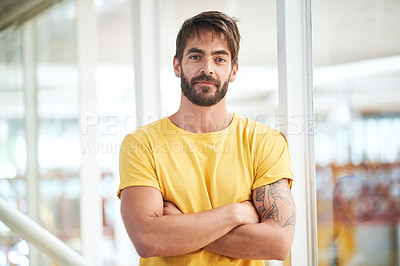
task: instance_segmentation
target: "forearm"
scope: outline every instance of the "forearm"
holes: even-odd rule
[[[149,217],[145,218],[148,220],[140,223],[140,228],[135,230],[136,236],[131,238],[134,245],[142,257],[147,257],[158,256],[158,257],[179,255],[189,253],[199,249],[207,245],[221,237],[237,226],[243,224],[236,204],[230,204],[218,208],[198,213],[188,214],[168,215]]]
[[[186,254],[202,248],[207,245],[220,238],[236,227],[243,224],[258,223],[259,217],[252,204],[247,202],[230,204],[198,213],[184,214],[172,203],[168,202],[163,202],[161,194],[157,189],[148,187],[130,187],[123,190],[121,194],[121,214],[128,234],[140,257],[151,257],[155,256],[160,257]]]
[[[277,260],[285,260],[289,254],[294,232],[294,226],[286,227],[283,228],[276,225],[273,221],[254,224],[248,224],[239,226],[235,228],[227,234],[205,247],[207,250],[230,257],[245,259],[257,259],[268,260],[272,259]]]
[[[295,205],[286,179],[282,179],[270,184],[256,188],[253,194],[253,202],[260,215],[262,223],[239,226],[227,234],[211,244],[205,247],[206,249],[226,256],[247,259],[264,259],[285,260],[289,254],[294,235],[296,215]]]

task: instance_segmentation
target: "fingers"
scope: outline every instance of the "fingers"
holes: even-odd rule
[[[182,213],[178,207],[174,204],[173,203],[168,201],[164,201],[163,214],[163,215],[167,215],[182,214]]]
[[[245,201],[242,202],[242,203],[251,207],[255,208],[253,202],[249,200]]]
[[[164,201],[164,205],[162,206],[166,207],[175,206],[174,204],[168,201]]]
[[[248,200],[241,203],[248,206],[249,213],[249,217],[252,221],[254,223],[258,223],[260,222],[260,218],[258,213],[252,201]]]

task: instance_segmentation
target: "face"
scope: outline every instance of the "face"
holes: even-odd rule
[[[232,66],[231,55],[226,41],[223,35],[215,33],[213,37],[210,31],[200,31],[200,38],[196,35],[191,39],[188,40],[186,47],[184,51],[181,64],[175,57],[174,62],[174,67],[175,73],[181,76],[181,88],[185,97],[194,104],[200,106],[211,106],[216,104],[222,100],[225,96],[227,91],[229,82],[232,82],[235,78],[238,67],[237,64]]]

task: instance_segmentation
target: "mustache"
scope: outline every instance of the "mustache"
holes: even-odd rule
[[[192,84],[194,84],[196,82],[200,82],[205,81],[210,82],[216,86],[219,87],[221,84],[221,82],[212,76],[204,73],[196,77],[192,78],[191,83]]]

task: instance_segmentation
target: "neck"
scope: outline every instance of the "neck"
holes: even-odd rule
[[[190,132],[200,134],[220,131],[226,128],[230,123],[234,115],[227,110],[226,105],[225,98],[218,103],[212,106],[199,106],[195,105],[189,101],[186,97],[182,97],[180,107],[178,111],[169,118],[174,124],[183,129]]]

